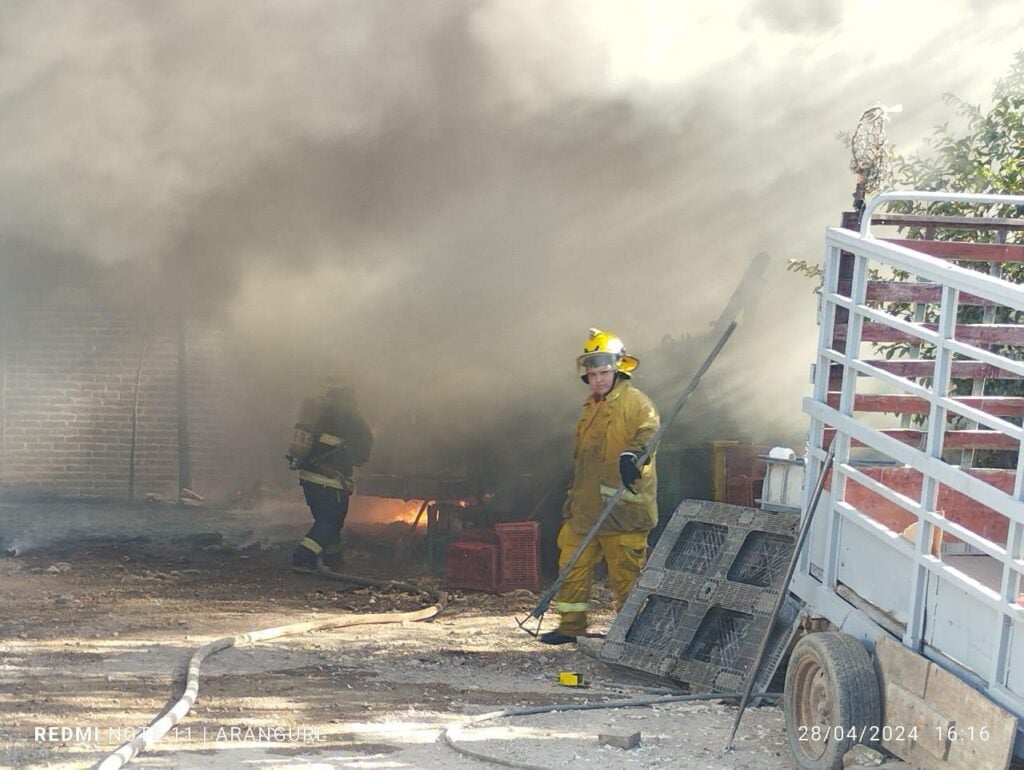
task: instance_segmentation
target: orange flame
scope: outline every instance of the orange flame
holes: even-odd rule
[[[396,522],[411,524],[415,521],[425,501],[419,500],[405,500],[393,498],[386,498],[355,495],[351,498],[348,517],[346,519],[346,526],[352,524],[357,525],[361,524],[384,525]],[[426,514],[419,517],[418,527],[426,527]]]

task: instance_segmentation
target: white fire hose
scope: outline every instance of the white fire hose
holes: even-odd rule
[[[427,620],[438,614],[446,605],[446,596],[430,594],[438,599],[435,605],[421,610],[402,613],[351,614],[337,615],[321,620],[303,622],[270,628],[218,639],[196,650],[189,662],[185,692],[173,707],[104,759],[98,766],[98,770],[119,770],[141,752],[155,745],[187,714],[197,699],[199,686],[199,671],[202,663],[208,656],[225,649],[280,637],[295,635],[317,630],[363,625],[397,623]],[[394,585],[410,587],[419,592],[430,593],[419,587],[393,581],[375,581],[323,572],[327,577],[367,585]]]

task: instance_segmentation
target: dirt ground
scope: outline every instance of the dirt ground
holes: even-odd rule
[[[240,545],[247,537],[223,535],[196,513],[176,527],[150,528],[119,524],[116,535],[99,525],[79,531],[70,543],[44,522],[49,513],[7,507],[0,515],[0,645],[0,767],[79,768],[93,766],[176,701],[183,691],[188,658],[197,648],[220,637],[339,614],[409,611],[430,605],[424,596],[405,591],[355,587],[320,577],[292,573],[288,554],[307,522],[299,515],[272,538]],[[445,611],[428,622],[338,628],[263,642],[214,654],[203,664],[198,701],[176,729],[130,764],[134,767],[472,768],[485,766],[437,740],[441,730],[476,715],[515,707],[589,703],[652,696],[668,691],[610,669],[572,646],[545,648],[514,624],[534,606],[538,597],[525,591],[502,595],[452,591]],[[769,706],[746,712],[733,751],[723,750],[735,715],[734,706],[713,702],[556,713],[496,719],[456,733],[461,746],[493,758],[543,767],[664,768],[792,768],[780,711]],[[351,529],[345,572],[370,578],[405,580],[442,591],[444,581],[428,572],[420,550],[396,562],[393,529]],[[641,745],[629,750],[599,744],[597,735],[641,733]],[[594,631],[606,629],[612,620],[608,593],[599,586]],[[9,530],[20,520],[36,545],[13,547]],[[560,687],[558,672],[582,672],[588,688]],[[106,521],[104,512],[94,509],[94,521]]]

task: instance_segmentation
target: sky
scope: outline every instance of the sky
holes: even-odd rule
[[[770,442],[799,436],[816,331],[813,284],[784,268],[789,259],[821,260],[824,230],[850,205],[854,183],[838,132],[850,132],[868,106],[902,104],[888,130],[898,152],[915,152],[937,124],[956,118],[943,93],[984,104],[1024,38],[1024,14],[1013,0],[854,1],[725,0],[721,2],[481,0],[474,2],[279,0],[154,2],[9,0],[0,5],[0,245],[7,294],[48,293],[93,274],[138,273],[183,292],[192,324],[226,329],[236,339],[242,376],[258,400],[247,405],[277,445],[287,439],[302,387],[328,371],[350,374],[371,422],[385,434],[397,425],[500,443],[519,426],[546,423],[552,432],[568,431],[585,393],[573,366],[590,326],[613,330],[642,361],[636,376],[683,384],[699,363],[700,344],[688,345],[682,361],[652,354],[666,338],[695,339],[708,332],[754,253],[771,254],[757,306],[749,310],[706,385],[703,434],[738,430]],[[655,393],[664,411],[676,394]],[[644,372],[644,356],[663,370]]]

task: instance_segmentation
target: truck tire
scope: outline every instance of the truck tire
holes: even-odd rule
[[[811,633],[801,639],[793,651],[787,669],[784,690],[784,712],[788,742],[799,767],[805,770],[840,770],[843,757],[856,743],[871,743],[876,739],[881,719],[880,693],[876,675],[870,656],[860,642],[847,634],[832,632]]]

